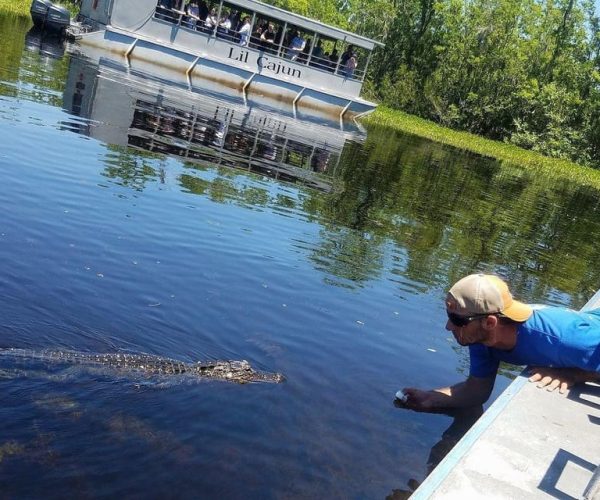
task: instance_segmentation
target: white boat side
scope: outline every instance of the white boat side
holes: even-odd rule
[[[305,50],[304,56],[291,59],[283,41],[269,50],[250,39],[250,44],[245,46],[236,41],[235,33],[231,36],[220,36],[215,29],[206,29],[203,24],[191,24],[189,16],[176,9],[165,9],[157,5],[157,0],[82,0],[80,19],[97,29],[78,37],[80,44],[99,47],[128,62],[132,67],[143,66],[145,72],[151,64],[158,70],[178,74],[186,79],[190,89],[197,86],[218,92],[219,86],[237,89],[244,99],[252,99],[253,95],[289,104],[294,113],[299,109],[342,119],[351,118],[374,111],[376,104],[359,97],[371,53],[380,43],[262,3],[256,0],[227,0],[226,5],[239,7],[246,14],[252,13],[252,24],[259,18],[277,19],[283,27],[281,41],[288,30],[298,29],[312,34],[309,50]],[[317,39],[339,42],[344,47],[356,47],[362,54],[361,67],[347,75],[340,64],[341,55],[326,68],[322,58],[312,58]],[[219,2],[219,13],[223,8],[224,0]]]

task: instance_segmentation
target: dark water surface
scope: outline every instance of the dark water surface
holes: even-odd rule
[[[0,359],[0,489],[2,497],[65,497],[384,498],[424,479],[447,426],[460,427],[450,416],[415,413],[393,407],[393,393],[402,386],[432,387],[461,380],[469,360],[445,330],[444,290],[462,275],[479,269],[504,274],[521,299],[580,307],[599,285],[600,221],[598,193],[412,137],[373,127],[366,136],[288,120],[252,107],[192,95],[101,61],[88,60],[27,32],[29,24],[0,17],[0,347],[70,349],[87,352],[143,352],[183,360],[246,359],[259,369],[285,373],[284,384],[235,385],[226,382],[153,379],[111,371]],[[498,378],[494,398],[510,381],[510,371]]]

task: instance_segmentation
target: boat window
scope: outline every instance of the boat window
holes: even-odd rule
[[[312,38],[314,34],[294,25],[288,24],[287,29],[285,33],[280,56],[300,64],[306,64],[308,60],[308,56],[312,45]]]
[[[340,55],[336,65],[336,74],[344,77],[350,79],[358,80],[362,81],[366,71],[369,51],[353,45],[351,44],[343,44],[340,48]]]
[[[257,15],[255,21],[252,32],[249,45],[251,48],[277,55],[284,27],[284,24],[272,18]]]
[[[337,61],[339,57],[338,47],[341,43],[339,41],[319,34],[317,34],[315,43],[310,57],[309,64],[311,66],[321,70],[333,73],[336,68]]]
[[[249,41],[251,26],[253,17],[253,12],[235,5],[223,2],[220,19],[217,24],[217,37],[225,40],[243,45],[247,45]],[[219,8],[217,3],[215,11]]]
[[[154,16],[158,19],[160,19],[171,22],[180,22],[183,12],[184,4],[184,0],[158,0],[157,5]]]

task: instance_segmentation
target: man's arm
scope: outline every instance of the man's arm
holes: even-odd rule
[[[487,378],[469,376],[465,381],[448,387],[427,391],[411,388],[402,389],[408,397],[406,404],[407,407],[417,410],[427,410],[435,408],[460,408],[484,404],[489,397],[494,386],[495,376]]]
[[[549,391],[553,391],[558,388],[561,394],[573,385],[578,383],[593,382],[600,383],[600,373],[593,371],[587,371],[576,368],[559,368],[537,367],[530,367],[531,376],[529,379],[530,382],[537,382],[537,387],[541,388],[545,387]]]

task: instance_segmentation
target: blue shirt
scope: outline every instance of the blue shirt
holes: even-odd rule
[[[518,327],[515,347],[509,351],[502,350],[478,344],[470,345],[470,375],[477,377],[495,377],[500,360],[518,365],[528,365],[550,367],[567,367],[600,372],[600,308],[583,313],[557,307],[541,307],[534,310],[532,316]]]

